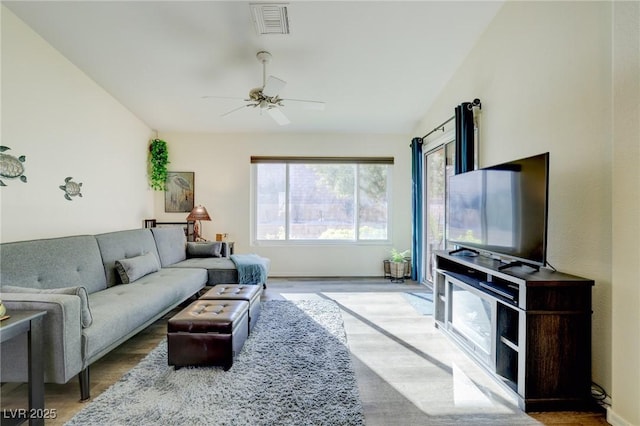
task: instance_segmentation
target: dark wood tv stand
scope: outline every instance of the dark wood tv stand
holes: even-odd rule
[[[434,286],[434,316],[436,326],[480,363],[493,376],[517,395],[520,408],[525,411],[575,410],[592,408],[591,389],[591,291],[595,281],[542,268],[537,272],[527,267],[517,266],[501,271],[499,261],[483,256],[468,257],[462,253],[452,254],[442,251],[436,253],[436,270]]]

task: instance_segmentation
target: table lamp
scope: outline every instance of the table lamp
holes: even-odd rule
[[[208,221],[212,221],[205,207],[199,205],[194,207],[186,219],[188,221],[192,221],[196,222],[194,225],[194,241],[206,241],[206,239],[202,238],[200,234],[201,228],[202,227],[201,222],[203,220]]]

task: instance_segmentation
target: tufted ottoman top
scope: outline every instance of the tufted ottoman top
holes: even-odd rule
[[[214,332],[219,333],[231,334],[236,320],[241,319],[243,315],[247,315],[249,305],[247,301],[241,300],[197,300],[181,311],[168,321],[168,333],[178,332],[195,333],[210,333]]]
[[[245,300],[250,301],[262,294],[262,286],[256,285],[230,284],[217,284],[198,299],[203,300],[211,299],[222,300]]]

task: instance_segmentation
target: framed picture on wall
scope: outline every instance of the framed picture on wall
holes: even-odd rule
[[[168,171],[167,182],[165,194],[165,212],[178,213],[189,213],[194,207],[194,172],[174,172]]]

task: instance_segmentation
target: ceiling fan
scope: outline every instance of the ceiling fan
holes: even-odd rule
[[[270,62],[272,55],[266,51],[259,51],[256,55],[258,61],[262,63],[263,69],[263,83],[262,87],[254,88],[249,91],[248,98],[233,98],[218,96],[203,96],[203,98],[234,99],[243,100],[246,104],[220,115],[225,116],[247,107],[260,108],[260,111],[265,111],[280,125],[285,125],[290,123],[289,119],[285,116],[281,109],[285,103],[294,103],[301,106],[306,109],[320,110],[324,110],[325,103],[321,101],[281,98],[279,94],[286,85],[285,81],[273,76],[266,76],[266,64]]]

